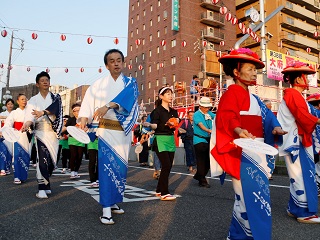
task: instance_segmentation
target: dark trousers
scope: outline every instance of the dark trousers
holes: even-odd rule
[[[196,157],[197,165],[197,171],[194,177],[194,179],[198,180],[200,184],[203,183],[207,183],[206,176],[210,168],[210,160],[209,143],[202,143],[204,142],[194,145]]]
[[[62,168],[67,168],[68,159],[70,159],[70,150],[68,149],[62,149]]]
[[[70,167],[71,171],[75,171],[78,172],[82,162],[83,152],[83,147],[79,146],[69,145],[70,153],[70,161],[69,159]]]
[[[39,171],[38,169],[36,170],[41,172],[40,173],[44,179],[37,179],[38,183],[38,189],[41,190],[50,190],[50,182],[49,177],[51,176],[54,169],[54,165],[49,151],[48,150],[46,145],[42,143],[39,139],[37,139],[37,143],[38,157],[37,161],[39,166]],[[45,179],[47,181],[47,185],[45,181]]]
[[[93,149],[89,149],[88,151],[89,163],[88,168],[90,180],[92,182],[96,182],[98,179],[98,150]]]
[[[169,194],[168,185],[169,180],[168,180],[170,172],[172,167],[174,156],[174,152],[170,152],[166,151],[160,152],[159,151],[157,146],[154,147],[155,151],[161,163],[161,173],[159,178],[158,183],[156,190],[156,192],[161,192],[161,195],[164,195]],[[154,142],[156,141],[155,139]]]
[[[142,146],[143,148],[140,154],[139,155],[139,163],[147,163],[148,161],[149,150],[148,147],[148,142],[146,141],[147,142],[143,142]]]
[[[183,143],[184,143],[184,147],[186,156],[186,163],[188,167],[197,165],[195,163],[195,152],[193,143],[193,139],[185,139]]]
[[[62,145],[59,145],[59,147],[57,155],[57,160],[56,164],[58,167],[58,163],[60,159],[62,149]]]
[[[31,160],[33,164],[36,164],[37,160],[37,152],[36,145],[35,142],[32,146],[31,155]]]

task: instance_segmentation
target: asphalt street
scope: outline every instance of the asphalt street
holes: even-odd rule
[[[113,216],[115,225],[102,225],[99,220],[102,210],[98,202],[99,194],[98,190],[90,187],[87,166],[88,162],[84,161],[80,171],[81,179],[71,180],[68,174],[61,174],[59,170],[55,171],[51,178],[52,192],[48,199],[37,199],[35,195],[37,191],[37,187],[34,168],[30,168],[29,180],[20,185],[13,185],[13,174],[0,178],[0,239],[26,240],[31,239],[43,240],[56,239],[142,239],[212,239],[217,240],[226,239],[230,222],[234,200],[232,185],[228,180],[221,187],[219,179],[210,179],[211,188],[200,188],[191,175],[187,174],[185,166],[174,166],[170,178],[170,192],[178,196],[177,201],[161,201],[153,195],[157,182],[152,177],[153,169],[140,167],[137,162],[130,161],[124,202],[119,205],[125,210],[125,214]],[[287,176],[279,175],[274,175],[274,179],[271,183],[271,190],[273,225],[273,239],[279,240],[314,239],[320,239],[320,225],[298,223],[295,219],[288,217],[285,210],[289,196],[289,180]]]

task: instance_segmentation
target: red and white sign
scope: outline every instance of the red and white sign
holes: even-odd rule
[[[66,35],[62,34],[61,33],[60,39],[63,41],[67,40],[66,39]]]
[[[186,47],[187,43],[185,40],[183,41],[182,41],[181,45],[182,47]]]
[[[93,42],[93,39],[90,37],[87,38],[87,43],[90,44]]]
[[[189,106],[189,107],[176,108],[176,109],[178,113],[178,115],[180,119],[184,119],[188,117],[187,116],[188,111],[194,111],[194,107],[193,106]]]
[[[117,37],[114,39],[114,43],[117,45],[119,43],[119,39]]]
[[[31,33],[33,34],[31,35],[33,40],[36,40],[38,36],[39,35],[35,33]]]

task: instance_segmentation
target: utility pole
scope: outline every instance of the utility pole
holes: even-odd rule
[[[10,43],[9,58],[8,62],[7,75],[6,90],[7,92],[9,89],[10,73],[11,69],[11,61],[12,53],[13,37],[14,39],[13,35],[14,31],[12,31],[12,33]]]

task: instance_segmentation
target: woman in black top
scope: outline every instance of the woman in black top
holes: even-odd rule
[[[164,87],[159,90],[159,98],[156,102],[156,108],[152,111],[151,116],[151,123],[156,125],[155,134],[155,138],[153,143],[153,147],[160,161],[162,166],[160,175],[156,191],[156,195],[160,197],[161,200],[174,200],[177,198],[170,194],[168,188],[168,180],[169,176],[172,166],[175,150],[174,131],[177,126],[178,120],[178,115],[177,111],[169,106],[172,101],[173,96],[173,92],[171,88],[167,87]]]

